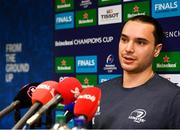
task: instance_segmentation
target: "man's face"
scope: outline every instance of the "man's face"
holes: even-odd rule
[[[142,21],[128,21],[125,25],[122,31],[121,38],[120,36],[119,51],[119,59],[122,67],[124,71],[135,73],[144,71],[145,70],[152,67],[152,62],[154,57],[156,57],[159,53],[161,49],[161,46],[157,45],[155,48],[155,39],[153,34],[154,28],[154,26],[150,24],[141,22]]]

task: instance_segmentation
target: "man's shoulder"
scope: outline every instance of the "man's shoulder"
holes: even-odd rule
[[[180,91],[180,87],[176,85],[178,84],[174,83],[167,79],[157,74],[156,73],[154,81],[155,87],[157,85],[164,89],[175,91]]]

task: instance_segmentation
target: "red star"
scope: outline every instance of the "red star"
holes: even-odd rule
[[[136,4],[133,9],[133,12],[139,12],[139,8]]]
[[[169,62],[169,57],[167,55],[163,57],[164,62]]]
[[[62,66],[66,66],[66,61],[63,59],[61,62],[61,64]]]
[[[83,16],[84,19],[88,19],[88,13],[84,13]]]
[[[89,84],[89,82],[88,78],[85,78],[84,81],[85,84]]]
[[[64,4],[66,1],[64,0],[59,0],[62,1],[60,2]]]

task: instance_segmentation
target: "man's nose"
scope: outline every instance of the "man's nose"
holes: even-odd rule
[[[134,43],[131,41],[130,40],[127,44],[126,48],[126,52],[132,52],[130,53],[134,52]]]

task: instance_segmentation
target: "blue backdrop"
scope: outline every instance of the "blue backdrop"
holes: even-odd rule
[[[26,0],[13,0],[9,1],[5,0],[1,0],[0,3],[0,65],[0,110],[2,110],[5,106],[9,105],[22,86],[29,83],[36,82],[41,82],[47,80],[52,80],[53,52],[52,54],[53,36],[53,6],[51,0],[40,0],[36,1]],[[14,121],[13,117],[14,115],[14,111],[0,120],[0,128],[12,128],[14,125]]]

